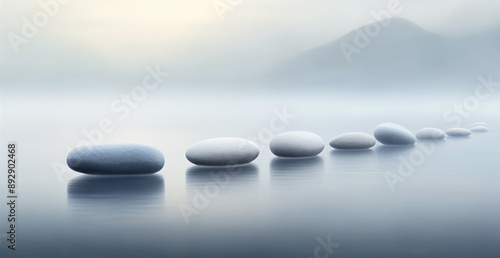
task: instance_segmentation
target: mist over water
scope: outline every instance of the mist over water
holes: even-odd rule
[[[18,149],[18,249],[12,254],[5,246],[5,234],[0,234],[0,257],[319,257],[473,257],[500,258],[500,199],[497,143],[500,139],[500,24],[497,1],[426,3],[401,0],[401,12],[389,14],[393,19],[378,19],[389,12],[387,1],[367,1],[356,5],[324,0],[304,5],[285,1],[246,1],[221,18],[211,1],[152,1],[75,2],[60,6],[60,12],[17,49],[7,35],[20,34],[41,7],[24,2],[3,1],[0,9],[2,42],[0,46],[0,129],[2,142],[16,142]],[[165,155],[165,167],[155,175],[107,177],[84,175],[71,170],[66,164],[67,153],[79,145],[135,142],[156,147]],[[327,144],[334,136],[350,132],[372,133],[377,125],[389,122],[402,125],[413,133],[424,127],[435,127],[444,131],[455,126],[466,128],[479,121],[489,124],[490,132],[432,142],[418,141],[412,146],[388,146],[378,143],[369,150],[334,150]],[[261,151],[257,159],[248,165],[215,167],[195,166],[185,158],[185,150],[198,141],[218,137],[241,137],[255,142]],[[296,159],[275,157],[268,148],[272,137],[285,131],[309,131],[322,137],[326,147],[318,156]],[[0,233],[9,231],[5,223],[0,223]],[[7,214],[7,206],[2,205],[0,215]],[[0,185],[7,185],[3,176]]]
[[[451,139],[435,144],[434,149],[404,182],[397,184],[393,193],[384,175],[387,171],[397,174],[403,160],[407,160],[426,143],[418,142],[414,148],[377,146],[366,151],[343,151],[331,149],[328,145],[318,157],[303,159],[284,159],[274,157],[267,148],[269,137],[265,132],[276,113],[288,116],[279,126],[282,131],[303,130],[314,132],[325,140],[325,145],[335,135],[353,131],[371,134],[376,125],[386,122],[400,123],[413,132],[423,127],[432,126],[445,130],[454,126],[454,121],[444,121],[443,113],[468,96],[464,93],[441,94],[432,99],[425,93],[400,94],[380,93],[376,94],[340,93],[330,91],[302,92],[262,91],[247,92],[171,91],[159,88],[122,119],[108,107],[121,92],[109,90],[97,95],[89,92],[76,96],[48,92],[42,97],[24,93],[25,98],[13,99],[3,98],[2,104],[17,111],[2,114],[2,133],[17,141],[19,146],[19,160],[23,160],[21,183],[23,208],[20,213],[20,243],[31,247],[17,251],[23,257],[42,254],[52,257],[106,257],[112,255],[131,257],[143,254],[188,257],[223,257],[230,256],[253,257],[313,257],[318,237],[342,244],[333,252],[336,257],[376,256],[381,257],[441,257],[445,255],[469,257],[480,252],[482,257],[496,257],[500,252],[494,243],[500,239],[498,232],[499,198],[495,142],[500,139],[497,96],[493,94],[466,118],[462,117],[463,128],[476,121],[488,122],[492,131],[462,139]],[[105,178],[89,176],[67,171],[61,176],[53,166],[54,162],[64,165],[67,152],[82,141],[99,138],[95,133],[102,118],[108,118],[114,122],[114,132],[102,134],[102,143],[131,142],[153,145],[163,151],[167,165],[156,175],[143,177]],[[226,167],[210,168],[193,166],[184,157],[185,150],[199,139],[229,136],[251,139],[259,145],[261,153],[257,160],[233,173]],[[201,203],[199,213],[188,217],[189,224],[178,207],[182,204],[194,207],[194,199]],[[61,248],[47,249],[55,238]],[[200,199],[200,192],[208,201],[207,206]],[[217,184],[217,180],[227,179],[227,184]]]

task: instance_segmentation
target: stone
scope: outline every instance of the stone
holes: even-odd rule
[[[473,132],[478,133],[487,132],[489,131],[488,127],[484,126],[475,126],[471,128],[470,131]]]
[[[446,136],[446,134],[442,131],[440,129],[427,127],[428,128],[423,128],[417,131],[415,135],[417,139],[422,140],[440,140],[445,138]]]
[[[467,129],[463,128],[452,128],[448,130],[447,129],[446,133],[448,136],[457,137],[466,137],[470,135],[471,133],[471,131]]]
[[[391,123],[384,123],[376,127],[374,131],[374,135],[377,140],[383,144],[390,145],[411,145],[415,143],[416,139],[414,135],[408,130],[402,126],[397,124]]]
[[[478,126],[488,127],[488,125],[486,123],[482,122],[477,122],[472,124],[471,124],[469,128],[472,128]]]
[[[342,134],[332,139],[329,144],[332,148],[339,149],[367,149],[372,147],[377,143],[374,137],[370,135],[362,133],[354,133],[348,133]]]
[[[254,143],[248,140],[240,138],[224,137],[226,138],[216,138],[204,140],[194,144],[188,148],[185,154],[186,158],[192,163],[197,165],[216,166],[237,165],[250,163],[257,158],[260,152],[258,146]]]
[[[324,147],[324,142],[322,138],[317,135],[313,133],[301,131],[293,131],[279,134],[272,139],[270,143],[270,148],[271,152],[277,156],[282,157],[306,157],[313,156],[317,155],[323,151]]]
[[[164,157],[161,151],[153,147],[145,145],[137,144],[121,143],[123,144],[108,144],[84,146],[73,149],[68,155],[66,160],[69,167],[74,170],[85,174],[106,175],[126,175],[151,174],[159,171],[163,168],[165,161]]]

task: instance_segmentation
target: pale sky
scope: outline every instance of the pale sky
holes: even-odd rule
[[[60,9],[38,33],[26,43],[19,46],[21,56],[38,51],[36,46],[44,44],[72,49],[83,55],[88,55],[113,64],[128,62],[147,63],[181,59],[185,62],[212,56],[216,53],[222,60],[238,59],[232,54],[237,48],[239,53],[251,53],[252,60],[248,59],[249,65],[253,62],[259,65],[265,63],[266,57],[273,56],[273,60],[283,58],[330,42],[358,27],[375,20],[371,13],[386,10],[390,0],[346,0],[342,1],[328,0],[167,0],[69,0],[69,4],[59,5]],[[403,10],[396,16],[408,19],[427,30],[444,35],[464,34],[500,26],[500,0],[399,0]],[[35,14],[43,10],[37,2],[53,2],[58,0],[3,0],[0,7],[2,55],[9,56],[13,53],[8,37],[9,33],[22,34],[23,18],[32,19]],[[214,3],[230,3],[237,3],[224,13],[222,21],[214,7]],[[253,54],[257,49],[259,54]]]

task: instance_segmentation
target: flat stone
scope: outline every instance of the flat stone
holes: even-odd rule
[[[160,171],[164,167],[165,160],[161,151],[153,147],[145,145],[124,143],[125,144],[109,144],[84,146],[73,149],[67,156],[67,163],[70,168],[76,171],[87,174],[106,175],[115,175],[150,174]]]
[[[488,125],[486,123],[482,122],[477,122],[472,124],[471,124],[469,128],[472,128],[478,126],[488,127]]]
[[[270,143],[270,148],[271,152],[277,156],[282,157],[306,157],[313,156],[317,155],[323,151],[324,147],[324,142],[322,138],[317,135],[313,133],[301,131],[293,131],[279,134],[272,139]]]
[[[466,137],[470,135],[471,133],[471,131],[467,129],[463,128],[452,128],[448,130],[447,129],[446,133],[448,136],[457,137]]]
[[[374,135],[377,140],[383,144],[390,145],[411,145],[415,143],[416,139],[414,135],[408,130],[402,126],[397,124],[391,123],[384,123],[376,127],[374,131]]]
[[[257,158],[260,152],[258,146],[254,143],[246,139],[227,137],[225,138],[216,138],[204,140],[194,144],[188,148],[185,154],[186,158],[192,163],[197,165],[216,166],[237,165],[250,163]]]
[[[422,140],[437,140],[444,139],[446,136],[446,134],[442,131],[440,129],[427,127],[428,128],[423,128],[417,131],[415,135],[417,139]]]
[[[488,127],[484,126],[475,126],[471,128],[470,131],[473,132],[478,133],[487,132],[489,131]]]
[[[338,136],[332,139],[329,143],[332,148],[339,149],[367,149],[372,147],[377,143],[374,137],[370,135],[362,133],[346,133]]]

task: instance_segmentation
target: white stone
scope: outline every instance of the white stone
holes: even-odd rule
[[[488,127],[484,126],[475,126],[471,128],[470,131],[473,132],[487,132],[489,131]]]
[[[486,123],[482,122],[477,122],[472,124],[471,124],[469,128],[472,128],[478,126],[488,127],[488,125]]]
[[[185,154],[186,158],[192,163],[197,165],[216,166],[237,165],[249,163],[256,159],[260,153],[258,146],[254,143],[248,140],[240,138],[224,137],[226,138],[216,138],[204,140],[194,144],[188,148]]]
[[[115,175],[148,174],[155,173],[163,168],[165,160],[161,151],[153,147],[145,145],[123,143],[125,144],[109,144],[84,146],[73,149],[67,156],[67,163],[70,168],[76,171],[87,174],[108,175]]]
[[[417,131],[415,135],[417,139],[422,140],[437,140],[444,139],[446,136],[446,134],[442,131],[440,129],[427,127],[428,128],[423,128]]]
[[[459,137],[465,137],[470,135],[471,133],[471,131],[467,129],[463,128],[452,128],[448,130],[447,129],[446,133],[448,136]]]
[[[374,131],[374,135],[377,140],[383,144],[390,145],[410,145],[415,143],[416,139],[414,135],[408,130],[402,126],[397,124],[391,123],[384,123],[376,127]]]
[[[332,139],[329,144],[332,148],[339,149],[367,149],[372,147],[376,144],[376,140],[373,136],[363,133],[358,133],[348,133],[342,134]]]
[[[277,156],[284,157],[304,157],[313,156],[317,155],[323,151],[324,147],[324,142],[322,138],[317,135],[313,133],[301,131],[293,131],[279,134],[272,139],[270,143],[270,148],[271,152]]]

